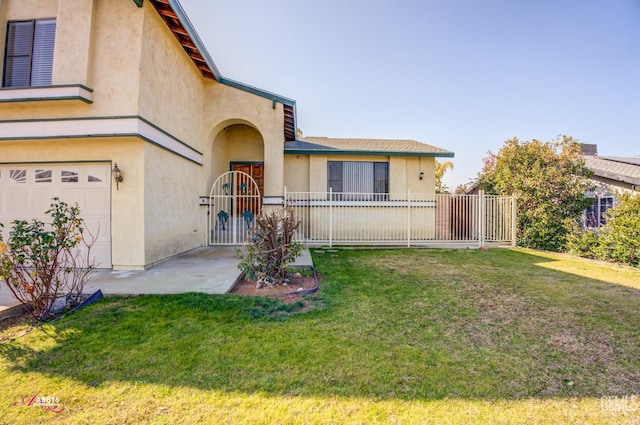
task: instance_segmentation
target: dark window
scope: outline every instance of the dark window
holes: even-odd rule
[[[594,202],[591,206],[587,208],[584,214],[584,226],[592,228],[599,227],[606,224],[607,220],[607,216],[606,214],[607,210],[613,207],[614,205],[613,197],[602,197],[600,198],[595,198]]]
[[[342,183],[343,179],[343,162],[329,161],[327,171],[328,169],[328,179],[327,186],[328,190],[330,189],[334,192],[343,192],[343,187]]]
[[[8,22],[7,29],[3,87],[22,87],[51,85],[54,46],[56,23],[55,18],[32,21],[18,21]]]
[[[384,162],[374,162],[374,193],[388,193],[388,163]]]
[[[342,161],[327,161],[327,188],[332,190],[335,193],[341,193],[336,199],[347,200],[381,200],[385,197],[367,196],[376,193],[384,194],[388,194],[388,162]],[[361,194],[359,195],[346,195],[344,194]]]

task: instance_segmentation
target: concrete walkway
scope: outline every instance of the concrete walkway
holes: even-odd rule
[[[7,318],[16,316],[22,314],[23,310],[21,303],[15,299],[12,293],[11,293],[4,280],[0,280],[0,320]]]
[[[236,255],[236,247],[222,246],[218,247],[201,247],[173,257],[146,270],[138,271],[117,271],[105,269],[98,270],[84,288],[84,292],[90,294],[100,289],[104,295],[172,294],[190,292],[201,292],[211,294],[226,294],[240,279],[243,275],[237,267],[239,260]],[[20,304],[13,296],[4,282],[0,280],[0,319],[18,314],[16,310],[20,308]],[[309,252],[306,248],[302,254],[292,266],[303,267],[314,266]]]
[[[94,275],[85,287],[84,293],[92,293],[101,288],[104,295],[171,294],[190,292],[202,292],[210,294],[223,294],[229,291],[241,277],[241,272],[237,267],[239,260],[236,256],[235,247],[201,247],[176,256],[144,270],[132,271],[120,271],[101,269]]]

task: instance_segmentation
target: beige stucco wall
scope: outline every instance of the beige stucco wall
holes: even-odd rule
[[[284,160],[284,184],[286,187],[288,192],[310,192],[310,187],[311,174],[310,171],[310,155],[285,155]]]
[[[255,128],[242,124],[232,124],[222,129],[216,136],[211,148],[211,161],[206,167],[206,191],[202,194],[208,194],[215,180],[222,174],[229,171],[231,162],[264,162],[264,142],[261,135]]]
[[[82,108],[81,104],[76,110],[67,112],[67,116],[74,114],[89,116],[137,115],[140,81],[141,51],[143,28],[143,13],[133,2],[124,2],[117,0],[97,0],[95,4],[93,33],[91,39],[90,74],[90,86],[93,90],[93,103],[87,108]],[[67,59],[54,57],[54,61]],[[71,53],[66,49],[66,55]]]
[[[389,157],[389,193],[406,193],[407,189],[407,182],[408,174],[406,168],[406,159],[402,157]]]
[[[42,102],[0,103],[0,115],[4,120],[17,119],[138,115],[138,106],[144,14],[132,1],[109,0],[2,0],[0,15],[4,10],[4,16],[0,16],[3,23],[8,20],[56,18],[56,34],[52,80],[52,85],[75,84],[88,85],[92,90],[93,104],[80,101],[52,101]],[[6,28],[0,38],[4,53]]]
[[[145,262],[147,266],[166,258],[200,246],[203,232],[200,221],[200,208],[198,204],[198,187],[197,183],[200,173],[200,166],[192,162],[183,159],[167,151],[147,143],[144,146],[145,163],[144,170],[144,216]]]
[[[265,191],[264,196],[283,196],[283,179],[284,157],[283,153],[284,135],[283,131],[284,119],[283,104],[275,102],[275,110],[272,106],[272,100],[249,93],[212,81],[205,81],[204,88],[204,103],[203,126],[208,146],[203,147],[205,164],[213,164],[212,154],[217,151],[211,147],[219,134],[224,128],[234,124],[243,124],[255,128],[262,138],[264,145],[265,182]],[[209,192],[209,182],[217,177],[214,173],[208,172],[202,182],[201,190]]]
[[[94,23],[94,3],[98,0],[58,0],[58,6],[54,49],[54,66],[52,74],[52,84],[81,84],[86,86],[90,85],[89,76],[89,71],[91,40],[93,32],[92,27]],[[65,60],[55,60],[64,56]]]
[[[35,19],[52,18],[56,17],[58,8],[58,0],[2,0],[6,5],[7,14],[6,19],[11,20],[22,20]]]
[[[311,155],[309,159],[309,184],[311,192],[324,192],[328,191],[327,184],[327,155]]]
[[[110,138],[104,139],[41,140],[37,141],[24,140],[16,142],[0,141],[0,148],[3,163],[64,162],[78,161],[89,162],[110,160],[117,162],[122,171],[125,179],[118,190],[112,184],[111,199],[111,225],[112,259],[113,267],[123,269],[138,268],[144,265],[144,185],[144,150],[145,142],[136,138]]]
[[[435,194],[435,158],[431,157],[407,157],[405,162],[406,176],[406,189],[411,191],[411,193],[422,194]],[[419,179],[420,171],[424,172],[424,176],[423,181]]]
[[[203,80],[202,76],[157,12],[149,2],[143,2],[144,16],[140,68],[141,77],[140,81],[138,114],[154,123],[196,150],[202,151],[203,143],[202,115],[203,111]]]

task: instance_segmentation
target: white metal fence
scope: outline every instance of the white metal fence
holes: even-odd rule
[[[417,246],[421,245],[484,246],[515,246],[516,206],[514,198],[510,196],[486,196],[483,191],[478,195],[458,195],[440,194],[432,195],[366,193],[300,192],[289,192],[285,191],[285,205],[294,209],[295,217],[301,221],[296,239],[312,244],[368,244]]]

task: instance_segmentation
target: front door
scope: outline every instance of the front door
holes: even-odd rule
[[[258,187],[259,193],[264,194],[264,163],[232,163],[232,171],[240,171],[245,173],[252,177]],[[255,209],[255,206],[251,207],[248,204],[250,197],[239,196],[236,208],[236,214],[241,215],[243,214],[245,210],[250,210]],[[235,182],[238,187],[233,188],[238,195],[255,195],[252,193],[248,193],[252,190],[247,183],[239,179]],[[257,211],[251,211],[255,214],[259,212],[259,206]]]

